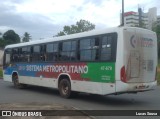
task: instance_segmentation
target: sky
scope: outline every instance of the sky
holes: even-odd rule
[[[63,26],[67,25],[71,25],[74,24],[81,19],[87,20],[96,25],[96,29],[101,29],[118,26],[120,23],[121,1],[123,0],[0,0],[0,32],[3,33],[11,29],[13,30],[22,38],[25,32],[27,32],[31,35],[32,39],[33,40],[37,40],[46,38],[50,38],[57,34],[58,32],[63,30]],[[153,7],[157,7],[157,15],[160,15],[160,0],[124,0],[124,6],[125,6],[124,10],[125,12],[129,11],[133,11],[137,12],[138,6],[142,7],[143,12],[148,12],[148,9]]]

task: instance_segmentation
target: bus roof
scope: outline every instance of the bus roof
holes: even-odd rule
[[[126,27],[114,27],[101,30],[95,30],[84,32],[74,34],[62,36],[50,38],[42,40],[36,40],[28,42],[22,43],[13,44],[9,45],[6,46],[5,49],[12,48],[27,46],[46,43],[52,42],[65,40],[72,39],[80,38],[94,35],[98,35],[112,32],[116,32],[120,29],[133,28],[138,28],[136,27],[128,27],[124,26]],[[149,31],[148,29],[147,31]]]

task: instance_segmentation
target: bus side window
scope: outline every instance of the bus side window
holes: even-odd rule
[[[41,49],[40,51],[40,45],[37,45],[33,46],[32,60],[33,61],[41,61],[41,57],[40,53]]]
[[[47,58],[46,53],[46,45],[44,43],[42,46],[41,44],[40,55],[41,61],[46,61],[46,56]]]
[[[111,52],[112,48],[111,50],[112,45],[111,47],[112,43],[111,45],[112,36],[110,35],[105,35],[107,36],[103,36],[102,39],[101,52],[101,60],[111,60]]]
[[[50,43],[46,45],[46,61],[58,61],[58,43]]]
[[[22,62],[29,62],[29,54],[30,56],[28,49],[30,47],[22,47],[21,54]]]
[[[23,59],[22,52],[22,48],[18,48],[19,55],[18,56],[19,62],[22,62],[23,61],[22,57]]]
[[[72,41],[71,44],[71,49],[70,54],[71,52],[70,57],[71,62],[72,61],[75,61],[77,58],[76,49],[77,51],[77,42],[76,41]]]
[[[71,41],[66,41],[68,42],[63,42],[62,45],[62,49],[60,53],[61,55],[61,59],[60,57],[61,61],[66,61],[70,60],[70,56],[71,46]]]
[[[61,61],[75,61],[76,59],[76,41],[66,41],[62,43],[62,46],[60,54],[61,57],[60,58]]]
[[[87,60],[91,60],[91,49],[90,51],[91,45],[90,40],[92,39],[83,39],[81,40],[80,41],[80,48],[79,46],[80,50],[80,60],[82,61]]]
[[[27,49],[27,53],[26,58],[27,56],[27,62],[30,62],[31,60],[31,46],[28,46]]]
[[[11,62],[18,62],[19,60],[19,53],[18,48],[14,48],[13,50],[12,48],[12,55]]]
[[[30,46],[30,62],[34,61],[33,60],[33,46]]]
[[[12,53],[11,49],[6,49],[4,52],[4,67],[8,66],[11,62],[11,53]]]
[[[81,61],[94,61],[99,59],[99,38],[97,37],[93,38],[85,38],[81,40],[80,39],[79,46],[80,56],[79,57]]]
[[[58,61],[58,59],[59,53],[58,55],[59,49],[59,43],[54,43],[53,46],[53,61]]]
[[[99,52],[100,38],[99,37],[95,37],[95,42],[92,48],[92,56],[93,54],[92,59],[97,60],[99,60]]]

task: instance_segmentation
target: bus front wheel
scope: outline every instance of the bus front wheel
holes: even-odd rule
[[[12,82],[13,80],[14,87],[19,89],[26,88],[26,85],[24,84],[20,84],[18,79],[18,75],[13,75]]]
[[[71,96],[71,85],[69,80],[67,79],[62,79],[59,84],[59,89],[60,95],[64,98],[70,98]]]

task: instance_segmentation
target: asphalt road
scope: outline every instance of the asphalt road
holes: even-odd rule
[[[141,93],[133,94],[112,95],[106,96],[95,96],[87,94],[79,94],[77,98],[69,99],[65,99],[60,97],[58,91],[54,89],[41,87],[31,86],[30,88],[26,89],[15,89],[12,83],[8,82],[4,82],[3,80],[0,80],[0,103],[32,103],[34,102],[45,103],[62,104],[68,106],[74,107],[78,109],[85,110],[148,110],[160,110],[160,89],[159,85],[155,90]],[[105,119],[107,117],[95,117],[98,118],[103,118]],[[137,117],[135,118],[142,119],[143,119],[143,117]],[[111,119],[117,118],[112,116]],[[122,119],[125,117],[118,117],[119,119],[122,118]],[[158,119],[158,117],[154,117],[153,119],[157,118]],[[149,117],[150,119],[153,117]]]

